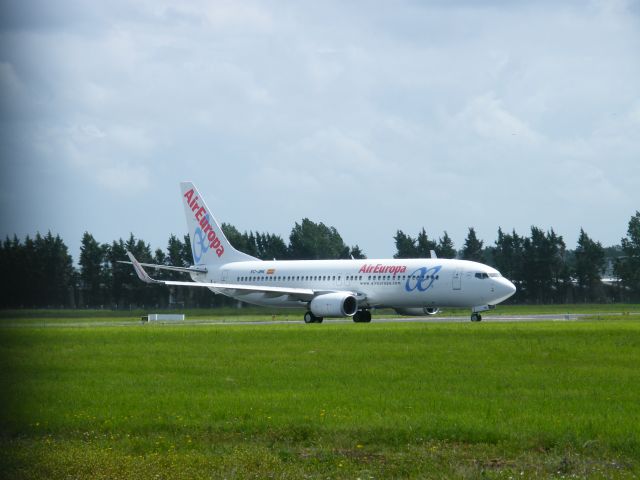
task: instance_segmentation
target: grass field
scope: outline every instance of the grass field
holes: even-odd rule
[[[634,316],[601,318],[576,322],[425,324],[351,324],[240,326],[140,326],[97,328],[0,328],[0,429],[0,458],[3,478],[549,478],[638,478],[640,474],[640,321]]]

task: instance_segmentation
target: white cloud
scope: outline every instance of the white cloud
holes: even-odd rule
[[[533,144],[541,141],[541,135],[528,126],[525,122],[506,110],[501,101],[496,98],[494,94],[490,93],[476,97],[458,114],[453,119],[454,128],[460,127],[466,131],[471,130],[478,135],[488,140],[497,142],[524,143]]]

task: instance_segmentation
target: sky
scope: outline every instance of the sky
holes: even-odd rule
[[[640,1],[321,1],[166,1],[2,0],[0,4],[0,236],[32,235],[37,231],[59,233],[77,262],[81,237],[86,230],[102,243],[133,235],[164,249],[170,234],[187,234],[178,182],[194,181],[218,220],[245,230],[277,233],[287,240],[294,223],[305,217],[336,227],[348,245],[358,244],[370,258],[388,258],[396,252],[393,237],[398,229],[415,236],[423,226],[433,239],[447,231],[460,249],[471,225],[488,246],[495,241],[498,227],[528,235],[531,225],[557,231],[573,249],[581,228],[606,246],[619,243],[640,203]]]

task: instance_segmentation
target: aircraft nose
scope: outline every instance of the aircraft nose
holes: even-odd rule
[[[505,280],[505,284],[508,294],[509,297],[516,293],[516,288],[514,284],[510,281],[506,279]]]
[[[496,282],[495,289],[496,297],[494,300],[495,303],[500,303],[504,301],[510,297],[516,292],[516,288],[514,284],[510,281],[505,278],[498,278]]]

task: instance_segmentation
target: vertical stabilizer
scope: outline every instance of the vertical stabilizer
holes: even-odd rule
[[[181,197],[185,212],[192,250],[194,265],[213,265],[239,261],[258,260],[253,257],[237,250],[231,245],[222,231],[219,224],[213,215],[195,186],[190,182],[180,182]]]

